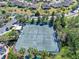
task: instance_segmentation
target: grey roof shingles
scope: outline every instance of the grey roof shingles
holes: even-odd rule
[[[67,7],[73,3],[73,0],[64,0],[64,2],[56,3],[55,2],[52,2],[52,4],[49,3],[49,4],[44,3],[44,5],[42,5],[42,8],[46,8],[46,9],[49,9],[51,5],[52,7],[55,7],[58,8],[58,7],[63,7],[64,6],[64,7]],[[10,0],[10,1],[12,4],[18,5],[18,6],[24,6],[25,7],[28,6],[28,7],[36,8],[36,6],[33,5],[33,6],[31,6],[24,2],[21,2],[17,0]],[[50,6],[49,6],[50,5]]]

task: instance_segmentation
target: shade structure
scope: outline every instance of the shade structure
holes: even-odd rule
[[[41,25],[28,25],[24,26],[21,34],[20,35],[15,47],[18,52],[20,49],[21,48],[26,48],[24,49],[32,48],[36,48],[40,51],[46,50],[49,51],[54,52],[58,52],[59,50],[58,43],[53,39],[56,39],[55,34],[55,30],[54,32],[53,27],[49,27],[48,25],[39,26]]]

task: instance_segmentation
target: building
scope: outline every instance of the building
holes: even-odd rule
[[[32,2],[50,2],[52,0],[32,0]]]
[[[48,9],[50,9],[51,8],[49,4],[47,3],[44,4],[40,7],[45,10]]]
[[[20,26],[16,24],[12,26],[13,28],[11,29],[17,30],[17,31],[22,29],[22,26]]]
[[[66,0],[62,1],[58,0],[57,1],[49,3],[50,6],[55,8],[66,7],[71,6],[69,5],[73,4],[73,0]]]
[[[5,2],[0,2],[0,7],[6,6],[8,4]]]

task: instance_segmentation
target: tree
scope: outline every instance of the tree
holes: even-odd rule
[[[32,19],[31,22],[31,24],[34,24],[34,19]]]
[[[63,47],[59,53],[55,56],[55,59],[74,59],[74,56],[70,50],[70,47],[64,46],[66,47]]]
[[[25,12],[28,10],[24,9]]]
[[[40,13],[37,11],[35,14],[35,16],[40,16]]]
[[[51,18],[49,21],[49,27],[53,26],[53,20],[55,19]]]
[[[9,32],[3,35],[3,37],[6,39],[4,40],[8,39],[6,40],[17,40],[19,36],[19,35],[18,31],[13,30]],[[6,37],[7,37],[8,38],[6,38]]]
[[[8,59],[18,59],[16,54],[14,53],[13,48],[10,48],[8,56]]]
[[[48,55],[50,54],[46,51],[44,49],[41,53],[42,59],[48,59],[46,57],[50,56]]]
[[[55,14],[55,12],[51,12],[53,13],[50,15],[54,16]]]
[[[33,52],[33,48],[30,48],[27,50],[29,54],[29,58],[32,59],[34,58]]]
[[[51,15],[52,15],[52,16],[50,20],[49,21],[49,25],[50,27],[56,24],[54,22],[54,17],[55,13],[53,11]]]
[[[39,16],[38,19],[36,23],[37,25],[40,24],[41,21]]]
[[[26,20],[23,15],[19,15],[15,18],[19,21],[18,22],[23,24],[27,22],[27,18]]]
[[[61,25],[63,29],[65,26],[64,15],[63,13],[62,16],[60,19]]]
[[[3,15],[4,14],[7,12],[3,10],[1,11]]]
[[[24,49],[26,48],[21,48],[19,51],[20,55],[21,53],[23,57],[24,55],[26,50]]]
[[[68,34],[66,32],[62,32],[61,35],[61,39],[60,39],[62,43],[62,48],[64,46],[68,46]]]
[[[41,26],[45,24],[44,23],[45,17],[43,16],[40,21],[40,24]]]

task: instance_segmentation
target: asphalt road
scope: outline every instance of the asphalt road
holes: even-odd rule
[[[15,19],[15,16],[13,16],[12,20],[7,23],[7,24],[0,28],[0,35],[5,32],[6,32],[6,28],[10,28],[13,24],[14,23],[18,20]]]

